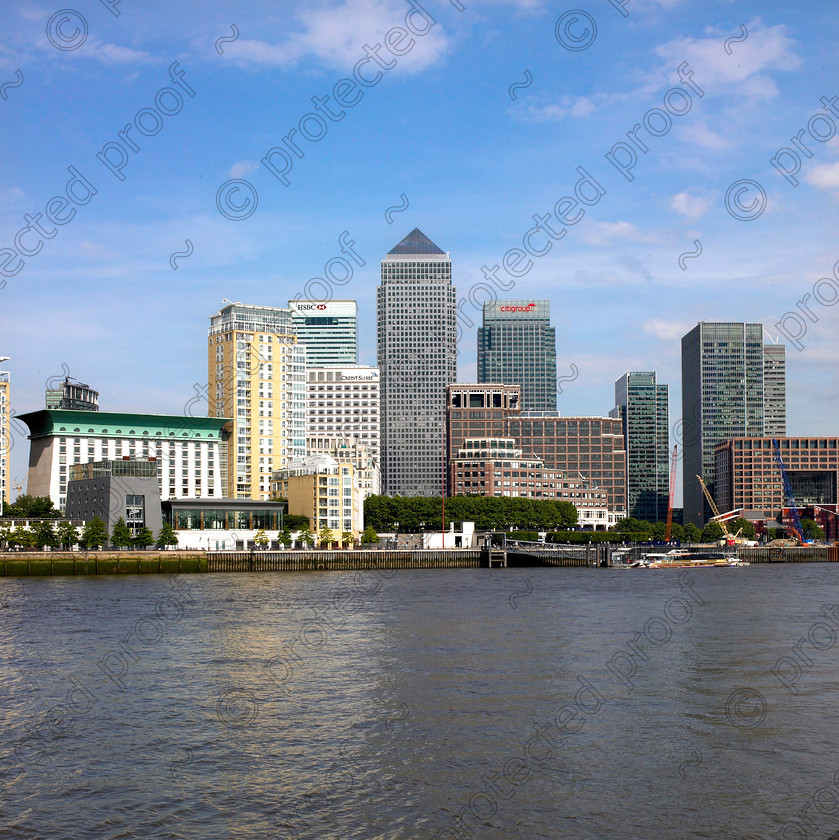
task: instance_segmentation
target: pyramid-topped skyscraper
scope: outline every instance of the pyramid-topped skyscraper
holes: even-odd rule
[[[378,363],[381,372],[382,470],[383,493],[409,496],[441,494],[445,480],[444,443],[446,385],[456,382],[456,292],[451,279],[451,262],[449,256],[416,227],[387,254],[381,265],[381,283],[377,291]]]

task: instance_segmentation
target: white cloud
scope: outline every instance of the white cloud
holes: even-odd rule
[[[772,99],[778,95],[777,86],[767,71],[772,70],[791,71],[801,66],[801,59],[795,52],[796,42],[787,36],[785,25],[763,27],[758,18],[748,24],[746,41],[730,44],[731,56],[723,47],[728,38],[742,36],[740,31],[714,31],[712,36],[700,39],[680,38],[659,46],[655,51],[668,62],[669,72],[673,73],[682,62],[687,62],[694,73],[693,82],[704,91],[716,91],[723,86],[736,86],[740,99]]]
[[[806,174],[805,179],[808,183],[820,189],[839,189],[839,161],[833,163],[823,164],[812,167]]]
[[[588,116],[595,110],[595,103],[588,97],[563,97],[560,102],[542,106],[534,104],[526,104],[519,108],[512,109],[511,113],[518,116],[525,121],[538,123],[551,122],[558,122],[568,118],[576,118]]]
[[[712,202],[709,198],[700,196],[692,196],[684,191],[673,196],[670,205],[671,209],[680,214],[692,220],[694,220],[705,214],[712,204]]]
[[[258,162],[250,160],[245,160],[234,164],[227,173],[230,178],[240,179],[258,169]]]
[[[672,341],[685,335],[689,330],[695,326],[695,322],[671,321],[654,319],[643,323],[642,328],[645,332],[663,341]]]
[[[626,240],[636,242],[642,242],[655,243],[659,242],[659,237],[655,234],[645,233],[628,221],[608,222],[598,222],[590,224],[581,231],[581,239],[589,245],[604,245],[614,240]]]
[[[0,188],[0,203],[6,203],[10,204],[17,203],[25,197],[24,191],[17,187],[9,187],[7,188]]]
[[[365,56],[364,46],[382,43],[385,34],[394,26],[413,28],[412,32],[428,29],[427,35],[410,34],[415,44],[404,56],[394,57],[384,45],[378,53],[384,63],[395,61],[396,66],[416,71],[435,63],[449,48],[436,17],[433,24],[418,9],[390,0],[344,0],[337,5],[303,9],[296,15],[302,29],[291,33],[284,42],[274,43],[250,39],[238,40],[225,48],[225,54],[242,63],[284,67],[293,65],[309,56],[315,56],[328,66],[342,70],[350,69]],[[411,42],[407,40],[402,45],[403,50]],[[411,16],[406,24],[406,14]]]

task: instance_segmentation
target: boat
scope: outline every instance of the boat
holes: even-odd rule
[[[647,567],[652,569],[667,568],[702,567],[720,567],[749,566],[749,562],[738,558],[736,554],[726,550],[705,550],[693,551],[686,549],[676,549],[665,554],[648,554],[645,558],[648,562]]]

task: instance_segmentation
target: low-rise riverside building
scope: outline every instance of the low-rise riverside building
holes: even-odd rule
[[[578,525],[586,529],[602,530],[607,527],[609,519],[606,493],[582,478],[572,478],[555,469],[546,467],[543,460],[531,454],[525,455],[513,438],[493,438],[473,439],[465,439],[464,445],[450,461],[450,474],[449,479],[452,495],[477,495],[489,497],[510,497],[567,501],[574,505],[578,514]]]
[[[67,486],[73,465],[124,459],[155,459],[160,499],[195,498],[224,498],[227,494],[227,433],[224,427],[231,421],[220,417],[200,417],[54,409],[45,409],[17,416],[29,427],[30,451],[27,492],[34,496],[49,496],[56,508],[64,510],[67,499]]]
[[[330,530],[337,541],[343,532],[350,532],[356,540],[363,529],[363,496],[355,476],[355,469],[351,463],[338,461],[328,455],[313,455],[293,462],[285,468],[275,471],[272,480],[272,498],[287,500],[289,515],[302,515],[309,519],[311,532],[317,534],[326,529]]]

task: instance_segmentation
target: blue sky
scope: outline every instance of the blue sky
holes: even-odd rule
[[[558,3],[414,0],[348,0],[320,3],[75,0],[72,8],[25,2],[6,5],[0,57],[0,250],[0,355],[11,356],[13,408],[19,413],[43,407],[45,382],[65,372],[99,389],[102,409],[181,413],[207,380],[205,340],[209,317],[224,299],[284,306],[340,252],[339,236],[347,230],[365,264],[335,295],[360,301],[363,363],[375,363],[375,295],[380,259],[416,225],[450,255],[462,310],[459,381],[475,380],[476,303],[487,297],[480,268],[500,263],[532,226],[575,188],[581,166],[605,191],[552,246],[504,296],[550,299],[557,335],[562,414],[606,414],[614,403],[614,380],[626,370],[655,370],[671,390],[671,427],[680,417],[680,337],[699,320],[761,321],[776,338],[781,326],[801,348],[788,344],[788,422],[790,434],[837,434],[837,314],[830,303],[839,286],[836,204],[839,193],[839,123],[819,101],[839,94],[835,40],[839,7],[825,2],[622,0],[580,0]],[[217,208],[220,187],[231,179],[247,180],[257,201],[241,189],[229,198],[247,218],[227,219]],[[25,483],[28,444],[16,431],[12,455],[13,481]],[[340,88],[347,107],[336,104],[335,87],[360,62],[368,87]],[[273,148],[277,171],[291,164],[287,185],[260,162]],[[299,121],[315,111],[314,96],[336,116]],[[86,180],[73,184],[74,202],[66,200],[70,166]],[[42,229],[20,233],[40,212]],[[785,146],[777,164],[792,174],[786,179],[770,161]],[[540,233],[530,242],[541,250],[548,237]],[[632,181],[606,157],[628,166]]]

